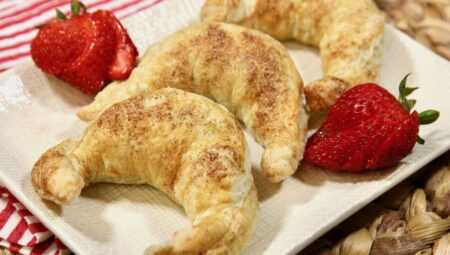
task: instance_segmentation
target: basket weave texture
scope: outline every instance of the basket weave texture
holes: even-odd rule
[[[387,21],[395,26],[399,29],[412,37],[422,44],[448,60],[450,60],[450,0],[376,0],[379,7],[385,11]]]
[[[304,250],[300,255],[397,255],[450,255],[450,151],[445,154],[400,184],[395,187],[342,223]]]

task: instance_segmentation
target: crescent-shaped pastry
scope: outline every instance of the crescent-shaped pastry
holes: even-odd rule
[[[379,76],[382,59],[382,45],[384,30],[384,17],[372,0],[206,0],[201,12],[201,18],[205,21],[217,21],[235,23],[262,31],[279,40],[293,39],[303,43],[319,47],[325,77],[305,86],[305,94],[309,109],[318,111],[328,109],[345,90],[355,85],[368,82],[376,82]]]
[[[303,107],[302,80],[292,60],[282,45],[274,39],[258,31],[234,25],[221,23],[211,23],[188,27],[149,47],[139,64],[127,81],[112,83],[97,95],[94,102],[82,109],[77,115],[83,120],[91,120],[114,103],[146,91],[152,91],[168,86],[185,90],[206,96],[223,105],[240,119],[249,128],[256,139],[266,149],[262,157],[261,168],[264,175],[272,182],[279,182],[295,172],[303,154],[307,129],[307,117]]]
[[[235,120],[234,116],[221,106],[204,97],[172,88],[165,88],[152,93],[145,93],[116,104],[109,108],[89,124],[81,138],[67,140],[48,150],[35,164],[32,173],[32,182],[38,194],[42,197],[60,204],[68,203],[80,195],[81,189],[91,183],[106,182],[129,184],[149,184],[162,191],[182,206],[193,224],[191,229],[175,233],[173,238],[163,245],[150,248],[146,254],[238,254],[249,241],[255,228],[259,212],[259,203],[248,159],[247,146],[239,123]]]

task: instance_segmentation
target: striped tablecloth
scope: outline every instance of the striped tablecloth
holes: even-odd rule
[[[70,12],[69,0],[0,0],[0,72],[16,65],[29,57],[29,46],[30,42],[37,33],[36,25],[45,23],[55,18],[55,7],[64,12],[67,16]],[[100,9],[107,9],[113,11],[118,18],[122,19],[132,14],[151,7],[162,0],[83,0],[82,2],[87,6],[89,11],[94,11]]]
[[[31,41],[37,33],[36,25],[42,24],[55,19],[55,9],[58,8],[67,15],[70,13],[70,0],[0,0],[0,72],[19,64],[29,59],[29,46]],[[1,247],[5,247],[11,251],[26,254],[38,255],[43,254],[53,254],[57,255],[70,253],[70,251],[51,233],[18,201],[4,188],[0,184],[0,254],[12,254]],[[100,9],[105,9],[113,11],[118,18],[122,19],[132,14],[148,8],[160,2],[162,0],[82,0],[90,12]]]
[[[35,217],[13,196],[4,188],[0,186],[0,246],[22,254],[67,254],[71,252]]]

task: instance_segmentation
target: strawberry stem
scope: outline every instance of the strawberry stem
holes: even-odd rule
[[[40,24],[39,24],[35,26],[36,29],[40,29],[44,27],[46,24],[44,23]]]
[[[438,111],[434,110],[428,110],[421,112],[419,115],[419,119],[420,125],[426,125],[430,124],[434,122],[438,119],[440,114]]]

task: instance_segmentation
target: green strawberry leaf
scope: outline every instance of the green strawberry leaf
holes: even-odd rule
[[[400,103],[405,110],[409,113],[411,109],[409,104],[407,99],[406,101],[404,98],[400,98]]]
[[[425,140],[418,135],[416,138],[416,142],[422,145],[425,143]]]
[[[402,97],[405,93],[405,91],[407,79],[411,74],[412,73],[408,73],[401,81],[399,87],[400,97]]]
[[[83,14],[87,13],[87,8],[82,2],[78,2],[78,3],[83,11]]]
[[[409,114],[414,107],[416,103],[416,99],[408,99],[407,97],[419,88],[415,87],[407,87],[406,83],[408,78],[412,73],[408,73],[401,81],[399,87],[399,95],[398,100],[401,105]],[[435,110],[427,110],[419,114],[419,121],[420,125],[425,125],[430,124],[436,121],[439,117],[440,113]],[[416,138],[416,142],[420,144],[424,144],[425,140],[418,135]]]
[[[80,6],[76,0],[71,0],[71,16],[74,17],[78,16],[80,11]]]
[[[408,88],[410,87],[405,87],[403,91],[403,93],[404,97],[405,97],[411,94],[416,90],[418,89],[418,87]]]
[[[67,18],[65,14],[61,11],[58,9],[56,9],[56,19],[60,21],[66,20]]]
[[[408,104],[411,110],[412,109],[413,109],[417,101],[414,99],[409,99],[411,100],[407,100]]]
[[[416,100],[415,99],[411,99],[401,98],[400,97],[399,102],[406,111],[411,112],[411,111],[414,107],[416,103]]]
[[[416,100],[412,99],[407,99],[407,95],[408,96],[418,89],[418,87],[412,87],[414,88],[408,87],[406,86],[407,80],[407,79],[411,74],[412,73],[408,73],[401,81],[399,87],[399,94],[398,101],[407,112],[411,112],[416,102]]]
[[[83,11],[82,15],[83,14],[87,12],[87,8],[86,7],[83,3],[76,0],[71,0],[71,16],[74,17],[75,17],[80,15],[80,10],[84,10]]]
[[[433,110],[428,110],[421,112],[419,115],[419,119],[420,125],[425,125],[430,124],[434,122],[438,119],[440,114],[439,111]]]

